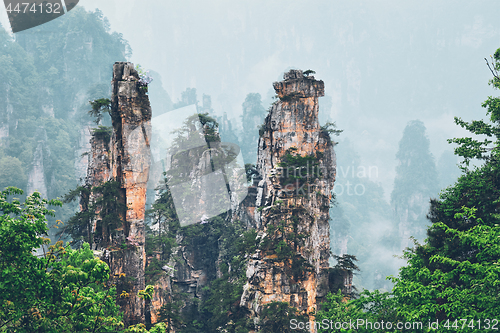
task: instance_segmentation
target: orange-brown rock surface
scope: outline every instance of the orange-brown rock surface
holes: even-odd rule
[[[329,209],[336,172],[333,144],[327,132],[321,129],[318,119],[318,97],[324,96],[324,83],[311,76],[307,77],[299,70],[292,70],[285,74],[283,81],[274,83],[274,88],[279,99],[274,104],[265,120],[259,143],[257,167],[260,177],[256,182],[256,197],[254,205],[243,205],[240,216],[253,214],[253,219],[261,241],[259,249],[249,259],[247,271],[247,280],[240,303],[248,308],[257,317],[264,305],[273,301],[284,301],[306,314],[317,309],[318,304],[328,292],[328,260],[330,256],[329,237]]]
[[[144,272],[146,263],[144,226],[146,195],[146,185],[149,177],[150,157],[149,139],[151,132],[151,109],[146,90],[139,85],[139,76],[132,63],[116,62],[113,69],[111,107],[112,129],[110,134],[93,135],[86,182],[87,186],[91,188],[112,181],[116,182],[118,189],[116,200],[117,215],[120,220],[114,231],[109,228],[101,221],[100,235],[96,238],[100,240],[95,247],[103,252],[103,259],[109,264],[111,271],[118,279],[118,290],[125,293],[120,301],[120,305],[125,314],[125,324],[144,322],[144,300],[137,296],[138,291],[145,288]],[[89,198],[82,198],[82,210],[90,202],[95,201],[101,194],[91,192]],[[96,227],[99,221],[94,221],[93,232],[97,232]],[[98,207],[96,213],[102,208]]]
[[[151,159],[149,143],[151,132],[151,110],[149,100],[145,90],[140,87],[139,76],[132,63],[115,63],[113,70],[111,108],[111,115],[113,127],[112,143],[112,176],[120,185],[122,196],[126,209],[120,237],[114,242],[126,243],[129,247],[124,251],[118,251],[115,257],[111,256],[110,264],[111,271],[117,273],[125,273],[130,282],[129,298],[122,305],[126,316],[130,322],[144,322],[144,301],[136,295],[138,291],[145,288],[144,272],[146,263],[144,223],[147,184]]]
[[[335,156],[332,142],[327,132],[321,129],[318,120],[318,98],[324,94],[324,83],[303,75],[301,71],[293,70],[285,74],[284,81],[273,84],[279,99],[272,107],[262,128],[259,143],[257,169],[259,176],[248,190],[249,194],[238,208],[239,183],[231,180],[230,174],[236,179],[241,176],[239,169],[226,165],[226,157],[235,155],[232,148],[219,142],[218,133],[211,133],[211,141],[183,155],[175,151],[171,155],[171,163],[166,175],[177,170],[173,167],[188,166],[168,184],[173,194],[178,184],[188,184],[192,193],[198,194],[188,200],[182,197],[183,208],[189,207],[192,223],[207,223],[195,208],[202,209],[208,195],[224,195],[231,199],[227,205],[217,210],[231,209],[230,216],[243,222],[249,228],[255,228],[261,241],[258,250],[247,260],[247,278],[240,304],[248,309],[256,319],[264,305],[274,301],[284,301],[306,314],[315,310],[329,289],[329,208],[335,176]],[[120,301],[127,325],[144,321],[148,311],[152,323],[157,322],[160,307],[173,299],[174,288],[188,295],[185,306],[195,298],[202,298],[201,289],[219,275],[218,268],[222,257],[220,251],[208,258],[200,244],[182,244],[182,236],[177,235],[177,245],[172,256],[178,258],[162,268],[165,272],[156,281],[150,309],[145,309],[144,301],[137,296],[138,291],[145,288],[144,272],[146,265],[144,224],[147,183],[150,165],[151,110],[147,95],[138,83],[139,77],[131,63],[115,63],[113,70],[111,109],[112,131],[111,135],[93,135],[86,186],[96,186],[114,180],[118,187],[117,202],[123,205],[118,210],[120,223],[114,232],[107,232],[104,227],[97,231],[98,221],[94,221],[93,231],[102,233],[96,246],[119,281],[118,290],[127,294]],[[209,171],[216,175],[218,169],[224,171],[223,191],[215,193],[203,190],[203,176]],[[90,193],[85,205],[98,199],[100,193]],[[214,166],[212,160],[219,160],[220,166]],[[187,182],[181,182],[186,177]]]

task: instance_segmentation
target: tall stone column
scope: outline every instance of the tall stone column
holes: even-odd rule
[[[85,184],[90,191],[81,193],[80,207],[82,211],[88,211],[90,207],[94,207],[95,218],[87,227],[93,248],[98,249],[102,259],[108,263],[119,293],[122,295],[118,301],[125,314],[124,320],[126,325],[144,322],[145,318],[144,300],[137,296],[139,290],[145,290],[145,279],[144,275],[146,263],[144,223],[147,185],[151,160],[150,146],[151,126],[151,110],[146,88],[139,83],[140,78],[132,63],[124,62],[116,62],[113,67],[111,107],[112,128],[108,130],[100,129],[94,132],[91,139],[91,148]],[[101,204],[103,198],[108,204]],[[94,190],[99,186],[101,190]],[[105,186],[108,190],[104,191]]]
[[[132,63],[124,62],[116,62],[113,69],[111,108],[111,114],[113,130],[111,141],[111,175],[120,185],[120,193],[118,199],[126,208],[120,213],[123,221],[112,240],[114,247],[122,250],[110,252],[110,269],[115,274],[125,274],[126,283],[124,287],[129,295],[120,304],[125,313],[125,321],[129,324],[144,322],[144,301],[136,295],[138,291],[145,288],[144,272],[146,263],[144,222],[147,185],[151,157],[149,143],[151,132],[151,108],[146,91],[139,83],[139,76]]]
[[[259,141],[257,169],[261,177],[256,185],[256,199],[254,213],[255,224],[261,241],[259,248],[249,261],[247,272],[247,280],[240,303],[248,308],[258,317],[263,305],[275,301],[287,302],[305,314],[315,310],[328,291],[330,245],[329,234],[329,207],[335,178],[336,166],[333,144],[327,132],[321,129],[318,119],[318,97],[324,96],[324,83],[311,76],[306,76],[299,70],[292,70],[285,74],[283,81],[273,83],[278,98],[265,120]]]

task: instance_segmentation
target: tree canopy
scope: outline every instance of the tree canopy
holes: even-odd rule
[[[476,135],[486,135],[486,139],[482,140],[469,137],[450,139],[449,142],[457,144],[455,154],[463,158],[462,173],[454,185],[442,190],[438,199],[432,199],[428,217],[432,224],[427,231],[428,238],[421,244],[416,241],[414,247],[403,252],[408,263],[400,269],[398,277],[390,277],[394,284],[393,293],[363,292],[360,298],[346,303],[340,301],[339,296],[330,295],[323,309],[318,312],[318,319],[344,320],[352,318],[370,318],[374,321],[422,323],[420,327],[412,328],[412,332],[447,332],[451,331],[474,332],[498,328],[500,293],[500,226],[499,222],[500,192],[499,154],[500,148],[500,97],[489,97],[483,104],[490,121],[477,120],[468,122],[456,117],[455,123]],[[495,52],[491,68],[494,76],[490,83],[496,89],[500,88],[500,49]],[[397,157],[408,166],[410,160],[422,164],[414,154],[402,154],[403,140]],[[471,159],[479,159],[484,163],[474,168],[470,165]],[[319,332],[333,332],[339,331],[328,328]],[[417,131],[419,124],[414,124]],[[350,330],[339,330],[346,333]],[[425,147],[426,141],[421,141]]]

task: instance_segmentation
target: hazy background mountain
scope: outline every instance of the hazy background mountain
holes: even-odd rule
[[[453,115],[471,119],[482,112],[479,105],[491,91],[487,84],[490,74],[483,59],[493,53],[500,44],[500,24],[496,15],[500,6],[497,1],[410,1],[317,1],[313,3],[302,1],[212,1],[151,1],[127,0],[113,1],[83,0],[79,3],[87,9],[99,8],[110,21],[112,30],[122,33],[133,49],[132,61],[161,74],[163,86],[175,102],[187,87],[197,88],[198,93],[212,96],[212,107],[220,116],[224,112],[241,128],[242,103],[248,93],[261,93],[266,110],[273,94],[271,83],[279,79],[286,68],[314,69],[317,77],[325,81],[326,93],[330,98],[329,118],[336,121],[360,155],[362,164],[366,166],[377,165],[380,171],[376,182],[381,182],[388,200],[395,174],[397,143],[408,121],[419,118],[427,126],[431,151],[437,159],[449,147],[444,139],[464,134],[452,122]]]

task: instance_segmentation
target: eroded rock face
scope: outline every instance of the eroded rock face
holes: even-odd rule
[[[119,302],[125,314],[125,324],[144,322],[144,301],[137,296],[138,291],[145,288],[144,272],[146,263],[144,225],[147,181],[149,176],[150,158],[149,140],[151,132],[151,110],[149,100],[145,90],[139,86],[139,76],[132,63],[116,62],[113,69],[111,108],[112,130],[109,134],[103,133],[92,136],[86,185],[90,188],[112,181],[118,183],[117,207],[122,207],[116,212],[122,222],[111,233],[102,222],[100,241],[96,246],[103,254],[103,259],[109,264],[112,274],[119,277],[121,285],[117,286],[129,295]],[[82,211],[90,202],[94,202],[100,194],[90,193],[89,197],[81,200]],[[97,221],[94,221],[93,231],[95,234]],[[99,206],[95,213],[99,213]]]
[[[201,146],[173,151],[168,164],[169,186],[171,191],[179,184],[189,187],[187,193],[197,194],[182,199],[183,207],[189,207],[197,223],[207,223],[202,211],[198,212],[208,200],[224,194],[230,199],[225,208],[231,212],[227,217],[244,221],[248,228],[256,228],[262,243],[248,261],[247,279],[240,305],[247,307],[256,318],[265,304],[275,301],[284,301],[306,313],[314,311],[329,289],[328,263],[329,255],[329,208],[335,175],[335,156],[332,142],[327,132],[321,129],[318,120],[318,97],[323,95],[324,83],[303,75],[301,71],[291,71],[285,75],[285,81],[273,84],[280,100],[274,104],[265,121],[259,141],[257,169],[259,175],[248,190],[249,194],[238,209],[240,188],[235,180],[242,176],[239,170],[226,163],[238,153],[229,145],[221,144],[217,133],[212,134],[212,140]],[[143,321],[148,311],[152,323],[158,321],[158,310],[167,302],[172,301],[174,289],[187,294],[186,306],[192,300],[202,297],[201,289],[219,275],[219,266],[223,256],[223,246],[218,245],[218,254],[208,258],[203,244],[184,244],[180,238],[172,256],[179,259],[164,266],[165,273],[156,282],[150,309],[145,311],[144,301],[136,296],[138,291],[145,288],[144,274],[146,263],[144,225],[146,194],[150,163],[151,108],[147,96],[137,83],[138,75],[131,63],[115,63],[113,73],[113,88],[111,113],[113,128],[110,137],[93,135],[87,180],[87,186],[96,186],[114,179],[119,185],[118,201],[128,208],[120,211],[123,223],[111,234],[103,234],[98,247],[114,275],[126,274],[128,284],[122,288],[129,296],[120,301],[127,325]],[[203,191],[205,175],[217,174],[218,170],[224,170],[224,191]],[[86,203],[97,199],[97,194],[91,194]],[[188,130],[187,137],[193,137]]]
[[[260,249],[250,258],[247,271],[247,280],[241,300],[241,304],[249,308],[254,315],[258,316],[264,305],[273,301],[284,301],[306,313],[316,310],[318,304],[328,292],[328,260],[330,255],[329,224],[329,208],[336,172],[333,144],[327,132],[321,129],[318,119],[318,97],[324,96],[324,84],[310,76],[304,76],[300,70],[292,70],[284,74],[284,81],[274,83],[274,87],[279,99],[273,106],[265,120],[263,132],[259,140],[257,168],[261,178],[256,181],[254,207],[242,207],[240,217],[253,213],[256,228],[261,239]]]
[[[42,195],[42,196],[47,197],[47,193],[48,193],[46,184],[45,179],[44,171],[45,171],[43,163],[43,143],[39,142],[34,154],[33,161],[33,166],[28,175],[27,193],[31,194],[35,191],[39,191]]]
[[[127,250],[117,252],[118,256],[111,255],[110,266],[112,272],[119,273],[123,272],[130,280],[130,296],[122,306],[130,322],[144,322],[144,301],[136,295],[138,291],[145,288],[144,272],[146,263],[144,222],[147,185],[151,156],[149,142],[151,135],[151,110],[149,100],[145,90],[141,89],[139,82],[139,76],[132,63],[119,62],[114,65],[113,70],[111,108],[113,131],[111,142],[112,160],[111,170],[112,176],[120,185],[122,195],[121,199],[127,208],[122,228],[115,242],[125,243],[130,245]]]
[[[195,113],[187,118],[176,139],[176,143],[171,146],[167,155],[165,177],[180,226],[187,227],[192,224],[212,223],[208,220],[238,206],[242,193],[246,193],[245,181],[239,182],[240,177],[245,177],[244,170],[237,167],[235,158],[238,154],[238,147],[229,143],[222,143],[212,121],[202,124],[199,115]],[[151,322],[156,323],[161,306],[176,299],[182,302],[182,312],[186,313],[199,306],[199,300],[203,301],[204,295],[203,288],[218,277],[220,258],[224,250],[220,240],[210,239],[215,235],[191,236],[184,235],[184,230],[178,230],[176,236],[177,245],[172,251],[168,264],[162,268],[166,274],[160,278],[162,282],[157,284],[151,308]],[[162,290],[162,285],[169,285],[169,290]]]
[[[88,160],[89,160],[88,164],[86,180],[87,184],[98,185],[111,179],[111,160],[110,141],[111,137],[108,135],[93,135],[90,140],[90,145],[91,147]]]

